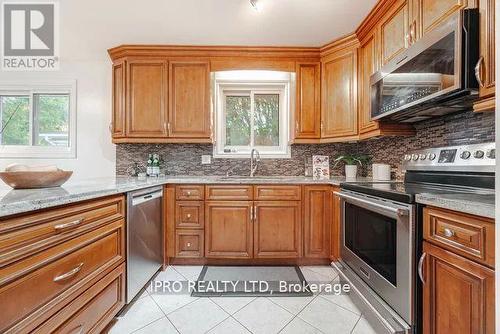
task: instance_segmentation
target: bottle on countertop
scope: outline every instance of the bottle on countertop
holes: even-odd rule
[[[159,155],[157,154],[153,154],[153,158],[152,169],[153,176],[158,177],[160,173],[160,162]]]
[[[147,162],[147,166],[146,173],[148,176],[152,176],[153,174],[153,155],[151,154],[149,154]]]

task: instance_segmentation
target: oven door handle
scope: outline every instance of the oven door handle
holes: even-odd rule
[[[345,194],[346,193],[336,192],[338,196],[353,202],[354,203],[364,204],[365,205],[378,208],[383,210],[387,210],[395,214],[400,217],[409,215],[409,210],[400,208],[396,208],[388,206],[383,205],[353,196]]]

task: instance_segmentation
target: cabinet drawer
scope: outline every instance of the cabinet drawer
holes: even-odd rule
[[[424,209],[424,238],[429,241],[470,259],[486,264],[492,267],[494,266],[494,220],[456,212],[430,207]]]
[[[278,200],[282,201],[287,200],[301,200],[301,186],[273,185],[256,185],[255,188],[255,200]]]
[[[178,185],[180,186],[176,186],[176,199],[179,200],[203,200],[204,198],[204,186],[202,185]]]
[[[253,186],[225,185],[210,185],[206,187],[206,199],[209,200],[253,200]]]
[[[120,220],[88,233],[8,266],[0,268],[0,305],[2,305],[2,315],[0,319],[0,332],[15,324],[23,327],[29,322],[36,322],[49,317],[58,310],[56,304],[108,270],[124,261],[124,221]]]
[[[33,333],[100,333],[107,325],[125,304],[125,264],[122,264],[91,287],[78,297],[71,302],[55,315],[41,326],[36,329]]]
[[[88,202],[28,215],[24,215],[4,220],[0,219],[0,266],[4,266],[37,252],[58,244],[113,221],[124,218],[125,214],[124,196],[116,196]]]
[[[198,258],[204,256],[204,230],[176,230],[176,242],[175,240],[176,257],[187,258]]]
[[[175,214],[176,220],[176,228],[187,228],[204,229],[204,202],[200,201],[177,201],[176,204]]]

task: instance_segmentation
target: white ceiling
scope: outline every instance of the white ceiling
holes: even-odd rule
[[[93,54],[121,44],[150,44],[237,45],[296,46],[320,46],[336,38],[354,31],[375,4],[377,0],[260,0],[263,8],[258,13],[250,5],[249,0],[94,0],[75,1],[61,1],[61,23],[63,55],[69,53],[82,56]]]

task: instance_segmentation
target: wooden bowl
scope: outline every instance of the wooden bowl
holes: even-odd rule
[[[48,172],[36,171],[0,172],[0,177],[6,184],[15,189],[26,189],[41,188],[58,187],[65,183],[71,176],[73,172],[69,171],[58,170]]]

